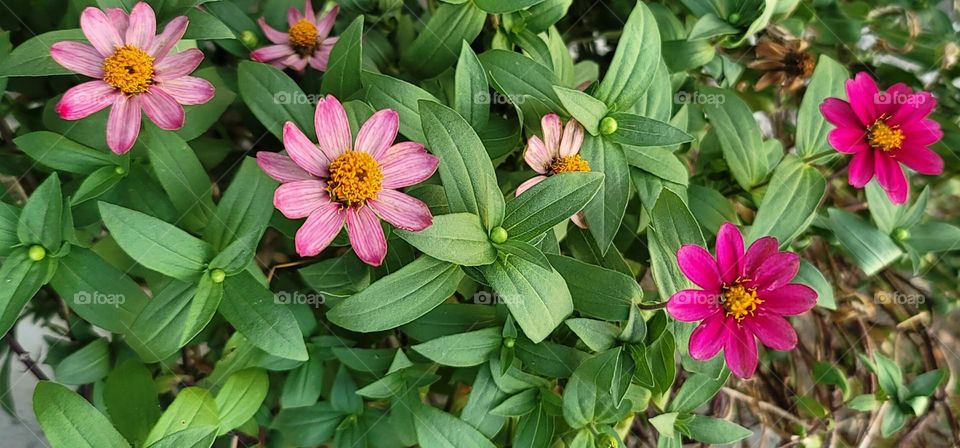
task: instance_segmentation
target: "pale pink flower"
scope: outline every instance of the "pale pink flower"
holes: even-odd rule
[[[140,2],[135,5],[129,15],[119,8],[109,8],[104,11],[91,7],[85,8],[80,17],[81,29],[91,45],[73,41],[57,42],[51,46],[50,53],[55,61],[74,72],[99,79],[78,85],[68,90],[56,106],[57,113],[65,120],[78,120],[111,106],[106,132],[108,145],[113,152],[120,154],[127,153],[136,140],[141,126],[141,109],[160,129],[175,130],[183,127],[185,116],[182,105],[206,104],[214,95],[214,87],[206,80],[188,75],[203,61],[203,53],[196,48],[173,54],[168,54],[187,29],[188,21],[184,15],[171,20],[160,34],[156,34],[157,23],[154,11],[147,3]]]
[[[255,50],[251,53],[251,58],[257,61],[268,63],[280,69],[290,67],[297,71],[303,71],[308,64],[316,70],[325,71],[327,67],[330,53],[338,38],[329,36],[335,21],[340,6],[336,6],[324,16],[317,18],[315,14],[310,0],[306,0],[303,14],[293,6],[288,10],[288,23],[289,27],[286,33],[277,30],[269,26],[262,16],[258,22],[267,38],[274,44]]]
[[[579,153],[584,137],[584,128],[573,118],[563,125],[558,115],[551,113],[542,117],[541,124],[543,135],[543,140],[535,135],[529,138],[524,157],[526,162],[538,175],[522,183],[516,190],[516,197],[550,176],[570,172],[590,172],[589,163],[580,157]],[[579,228],[588,228],[582,211],[572,215],[571,219]]]

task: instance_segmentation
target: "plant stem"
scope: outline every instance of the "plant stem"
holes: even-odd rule
[[[30,355],[20,344],[14,337],[12,333],[7,335],[6,340],[8,346],[10,347],[11,351],[15,353],[20,361],[38,380],[49,380],[49,378],[30,356]]]

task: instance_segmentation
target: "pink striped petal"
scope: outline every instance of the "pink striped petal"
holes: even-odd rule
[[[315,13],[312,4],[311,0],[306,0],[305,4],[304,13],[304,18],[312,23],[316,23]]]
[[[566,123],[559,146],[559,157],[568,157],[577,154],[581,148],[584,137],[584,129],[575,119],[571,119]]]
[[[790,283],[769,291],[761,293],[760,298],[764,301],[761,305],[763,312],[781,315],[796,315],[804,313],[811,309],[816,305],[817,297],[816,291],[806,285],[794,283]]]
[[[368,207],[351,208],[346,209],[346,220],[349,240],[357,256],[366,263],[373,266],[379,266],[385,257],[387,249],[385,237],[379,220],[374,212]]]
[[[71,41],[61,41],[53,44],[50,48],[50,52],[51,56],[56,62],[70,70],[94,78],[102,78],[104,74],[103,69],[103,63],[104,59],[96,49],[89,45],[83,43]]]
[[[326,182],[319,180],[302,180],[283,183],[276,189],[274,197],[274,205],[284,216],[290,219],[299,219],[307,217],[320,207],[331,202],[326,189]]]
[[[319,45],[317,49],[310,58],[309,61],[310,66],[319,71],[325,72],[328,66],[329,58],[333,45],[337,40],[337,38],[329,38]],[[331,43],[327,41],[333,41]]]
[[[55,110],[63,120],[78,120],[97,112],[114,103],[121,94],[111,86],[100,80],[96,80],[80,84],[68,90],[57,104]]]
[[[865,127],[870,126],[880,115],[877,103],[878,95],[879,91],[875,82],[866,72],[859,72],[854,79],[846,81],[846,88],[851,107],[861,123]]]
[[[291,182],[305,180],[315,180],[319,179],[298,166],[291,158],[278,153],[263,151],[259,151],[256,155],[257,163],[266,174],[272,178],[280,182]]]
[[[288,154],[296,164],[308,172],[316,176],[325,177],[328,175],[328,167],[330,162],[319,149],[315,144],[311,142],[301,130],[292,122],[286,122],[283,129],[283,142]]]
[[[853,154],[870,149],[866,139],[867,137],[865,130],[858,128],[838,128],[831,130],[828,134],[828,141],[833,148],[840,152],[848,154]]]
[[[162,89],[154,88],[140,95],[142,98],[142,107],[148,118],[160,128],[166,130],[175,130],[179,129],[183,126],[185,118],[185,113],[183,107],[178,103],[174,97]]]
[[[81,28],[87,39],[92,45],[102,56],[107,57],[113,54],[117,48],[123,45],[123,40],[121,36],[103,11],[94,7],[86,7],[82,13],[80,19]]]
[[[722,313],[716,313],[706,319],[694,329],[690,336],[688,346],[690,355],[695,359],[702,361],[706,361],[716,356],[723,346],[725,341],[726,319]]]
[[[295,7],[290,7],[288,10],[288,25],[292,27],[296,23],[303,18],[302,13]]]
[[[820,110],[826,120],[838,128],[862,128],[864,127],[848,102],[837,98],[827,98],[820,106]]]
[[[108,18],[114,26],[120,36],[125,36],[126,34],[129,23],[129,15],[121,8],[106,8],[104,11]]]
[[[751,377],[755,373],[758,361],[758,354],[754,335],[747,329],[731,319],[727,322],[726,334],[724,340],[724,353],[726,362],[731,371],[737,376],[744,379]]]
[[[848,178],[850,185],[859,188],[863,188],[873,177],[875,172],[874,157],[875,151],[871,150],[869,151],[862,151],[853,155],[848,168],[849,174]]]
[[[550,113],[541,118],[541,124],[543,136],[543,140],[546,149],[551,159],[556,158],[559,154],[559,149],[562,132],[562,122],[557,114]]]
[[[215,89],[213,85],[208,81],[199,77],[187,76],[164,81],[155,88],[161,89],[172,96],[179,103],[185,105],[191,105],[204,104],[214,97]]]
[[[745,318],[742,323],[766,346],[778,350],[791,350],[795,348],[797,344],[797,335],[794,329],[786,319],[778,315],[766,314],[761,313]]]
[[[135,142],[139,133],[141,122],[141,104],[140,95],[127,96],[118,94],[108,117],[106,133],[108,146],[115,154],[124,154],[130,150]]]
[[[875,157],[875,167],[877,179],[880,185],[887,193],[892,203],[897,204],[901,204],[905,203],[909,193],[909,185],[901,167],[895,160],[883,154],[877,154]]]
[[[289,34],[276,30],[267,23],[263,17],[258,19],[258,23],[263,32],[269,41],[275,44],[287,44],[289,41]]]
[[[520,195],[534,186],[547,179],[548,176],[538,175],[520,184],[517,188],[515,195],[520,197]]]
[[[303,57],[298,54],[295,54],[289,57],[285,61],[286,66],[293,69],[298,72],[303,72],[308,64],[309,62],[309,57]]]
[[[935,151],[923,146],[906,146],[892,154],[893,158],[913,170],[919,173],[929,175],[940,175],[944,170],[944,161]]]
[[[432,225],[432,216],[426,204],[421,201],[406,194],[393,190],[386,189],[378,192],[376,199],[367,202],[370,208],[382,219],[400,229],[410,231],[421,231]]]
[[[540,174],[546,174],[552,164],[553,159],[542,140],[535,136],[531,136],[528,141],[527,148],[524,154],[524,158],[527,164],[535,171]]]
[[[424,181],[434,174],[439,164],[439,159],[426,151],[422,144],[414,142],[401,142],[390,147],[378,162],[383,175],[382,188],[387,189],[395,189],[409,186]]]
[[[260,62],[270,62],[285,59],[295,54],[293,50],[289,45],[283,44],[279,44],[277,45],[271,45],[257,49],[251,52],[250,57],[254,60]]]
[[[722,282],[729,284],[734,283],[743,273],[743,267],[741,263],[744,256],[744,242],[741,233],[733,224],[728,222],[723,224],[718,232],[716,240],[716,252],[717,264],[720,271]]]
[[[800,259],[798,254],[791,252],[777,252],[764,260],[753,272],[749,284],[759,290],[769,290],[778,288],[790,282],[796,275],[799,269]]]
[[[345,214],[338,203],[330,202],[316,209],[307,219],[297,232],[295,238],[296,252],[303,257],[309,257],[317,255],[326,248],[344,226]]]
[[[380,160],[384,153],[393,143],[397,136],[399,125],[399,117],[396,111],[389,109],[383,109],[373,114],[362,126],[359,130],[354,147],[355,150],[366,152],[372,155],[375,160]]]
[[[188,19],[184,16],[177,16],[171,20],[165,27],[161,34],[154,39],[152,44],[148,53],[155,58],[154,63],[158,64],[168,55],[170,51],[183,36],[188,26]]]
[[[760,238],[753,242],[747,250],[741,262],[742,272],[743,278],[753,278],[757,269],[761,266],[771,257],[777,253],[779,249],[777,238],[767,236]]]
[[[146,2],[138,2],[132,9],[129,18],[129,24],[126,33],[125,43],[140,48],[150,48],[156,35],[156,17],[153,9]]]
[[[345,110],[337,98],[331,95],[327,96],[319,100],[315,113],[315,128],[320,147],[330,160],[334,160],[344,152],[352,147],[352,135]]]
[[[175,79],[189,74],[194,71],[204,58],[203,52],[197,48],[192,48],[165,58],[159,63],[155,65],[155,78],[160,81]]]
[[[719,291],[721,286],[720,274],[716,263],[711,255],[701,246],[689,245],[683,245],[677,253],[677,261],[681,271],[694,283],[703,289],[709,291]]]
[[[668,313],[675,319],[684,322],[694,322],[702,320],[721,311],[719,302],[720,296],[717,291],[711,292],[702,290],[690,289],[686,289],[678,292],[671,296],[666,306]]]
[[[336,5],[327,13],[316,21],[318,39],[323,40],[327,38],[333,28],[337,16],[339,12],[339,5]]]

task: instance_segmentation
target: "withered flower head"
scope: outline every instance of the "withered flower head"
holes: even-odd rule
[[[749,64],[750,68],[761,70],[766,72],[757,82],[754,88],[759,91],[771,85],[778,85],[788,90],[793,91],[801,87],[807,78],[811,76],[814,70],[816,62],[814,56],[807,51],[808,42],[798,39],[779,41],[763,38],[756,48],[757,59]]]

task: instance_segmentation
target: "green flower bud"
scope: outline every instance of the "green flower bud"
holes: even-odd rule
[[[893,237],[898,241],[904,241],[910,238],[910,233],[909,229],[901,227],[896,227],[893,232]]]
[[[114,172],[119,175],[123,175],[127,173],[127,169],[122,166],[117,166],[114,168]]]
[[[495,243],[500,244],[504,243],[508,238],[508,232],[503,228],[498,226],[492,229],[490,236],[491,241]]]
[[[29,248],[28,253],[28,257],[33,261],[38,262],[44,259],[46,255],[46,251],[45,248],[39,245],[34,245]]]
[[[739,13],[735,12],[728,16],[727,21],[731,24],[735,24],[739,21],[741,17]]]
[[[515,346],[515,342],[516,342],[515,338],[509,337],[503,339],[503,346],[507,348],[512,348]]]
[[[609,116],[602,119],[599,126],[600,128],[600,132],[605,135],[609,135],[615,132],[618,128],[618,123],[613,117],[609,117]]]
[[[258,46],[258,40],[257,36],[254,32],[247,30],[241,32],[240,37],[241,42],[246,46],[251,48]]]
[[[226,274],[222,269],[214,269],[210,272],[211,280],[215,283],[221,283],[225,280]]]

